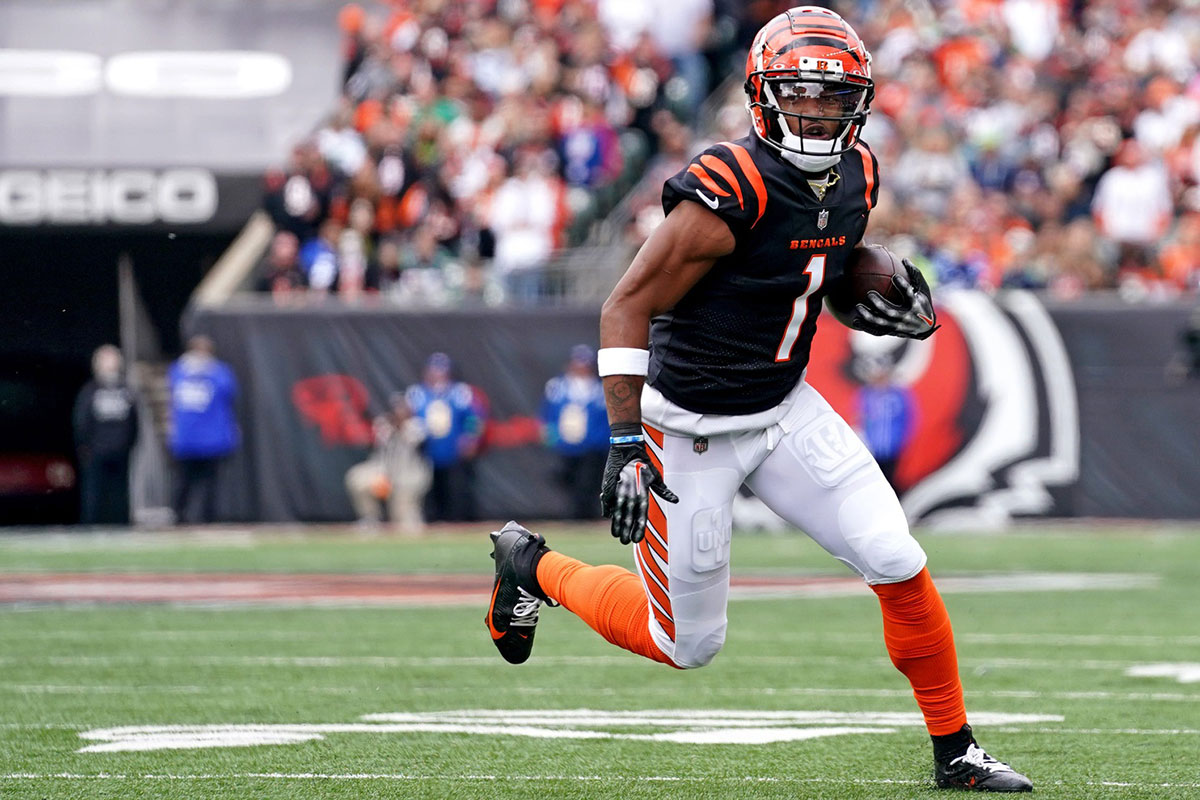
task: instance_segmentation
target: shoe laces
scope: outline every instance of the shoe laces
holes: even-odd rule
[[[520,626],[531,627],[537,624],[539,612],[542,600],[523,588],[518,586],[519,598],[513,607],[513,617],[509,624],[513,626]]]
[[[965,763],[990,772],[998,772],[1013,771],[1010,766],[997,760],[988,754],[981,748],[973,743],[968,746],[966,753],[950,762],[951,766],[960,763]]]

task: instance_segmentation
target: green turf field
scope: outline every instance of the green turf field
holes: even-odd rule
[[[933,798],[928,743],[905,682],[886,660],[876,599],[865,589],[843,596],[739,599],[731,603],[727,646],[710,668],[680,673],[610,647],[563,609],[544,611],[532,660],[518,668],[497,656],[482,623],[483,606],[353,607],[0,604],[0,798],[803,798]],[[990,535],[923,535],[934,576],[945,580],[971,713],[1004,716],[975,728],[983,746],[1033,777],[1039,796],[1053,798],[1200,798],[1200,529],[1077,528]],[[230,532],[213,535],[74,536],[37,534],[0,536],[0,580],[37,573],[475,573],[484,583],[491,569],[484,532],[399,540],[340,533]],[[734,575],[844,575],[846,571],[803,537],[744,536],[734,540]],[[604,530],[544,530],[553,547],[595,562],[629,563],[629,555]],[[794,740],[745,743],[756,736]]]

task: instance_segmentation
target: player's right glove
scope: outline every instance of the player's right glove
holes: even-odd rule
[[[892,279],[895,286],[908,300],[907,308],[889,302],[877,291],[867,292],[868,303],[859,303],[854,311],[853,327],[874,335],[891,335],[922,340],[928,338],[941,326],[937,324],[930,289],[922,273],[907,258],[902,261],[908,275],[907,279],[897,274]]]
[[[640,542],[644,536],[651,491],[668,502],[677,503],[679,499],[666,485],[660,473],[648,456],[639,425],[635,423],[619,423],[612,426],[610,448],[605,467],[600,498],[603,516],[611,519],[611,534],[625,544]]]

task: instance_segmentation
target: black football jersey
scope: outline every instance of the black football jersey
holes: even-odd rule
[[[851,249],[860,242],[878,195],[878,169],[870,149],[861,142],[832,169],[837,177],[820,201],[807,182],[808,176],[752,135],[712,146],[665,183],[662,202],[666,214],[684,200],[702,204],[722,218],[736,237],[735,251],[717,261],[710,270],[670,311],[651,320],[649,383],[673,403],[697,413],[746,414],[766,410],[781,402],[803,376],[826,288],[841,275]]]

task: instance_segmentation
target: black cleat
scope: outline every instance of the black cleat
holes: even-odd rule
[[[972,740],[964,755],[944,762],[935,761],[935,779],[937,787],[973,791],[1008,792],[1030,792],[1033,788],[1032,780],[1014,770],[1008,765],[993,758]]]
[[[547,549],[543,536],[531,532],[514,521],[510,521],[500,531],[489,533],[494,545],[495,575],[494,589],[485,621],[495,645],[505,660],[515,665],[525,662],[530,656],[541,603],[550,601],[540,591],[534,573],[535,556]]]

